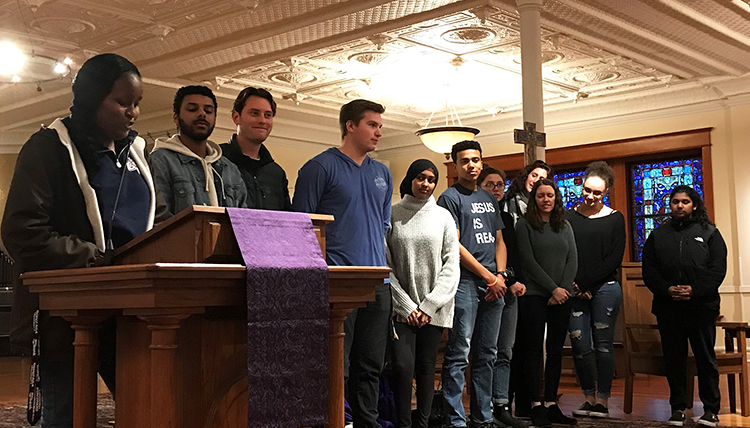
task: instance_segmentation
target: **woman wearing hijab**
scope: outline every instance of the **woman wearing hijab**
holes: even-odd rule
[[[125,58],[114,54],[103,54],[91,58],[82,65],[73,83],[73,101],[70,115],[33,134],[20,151],[9,191],[2,223],[2,239],[19,272],[86,267],[101,263],[107,250],[113,250],[151,228],[157,215],[157,198],[150,171],[144,156],[145,142],[131,128],[138,116],[143,90],[139,70]],[[73,385],[73,332],[70,323],[59,317],[52,317],[45,311],[38,312],[38,300],[16,277],[12,318],[11,342],[31,355],[32,320],[38,317],[38,332],[41,345],[38,357],[38,378],[43,398],[41,409],[42,427],[72,427]],[[100,333],[100,373],[110,389],[114,392],[114,323],[110,322]]]
[[[449,212],[436,204],[433,194],[438,178],[438,169],[430,160],[420,159],[412,163],[400,186],[402,200],[392,207],[391,227],[386,236],[386,253],[388,264],[392,271],[390,275],[395,323],[396,337],[393,348],[396,399],[399,413],[399,428],[412,427],[426,428],[433,398],[436,356],[443,329],[452,327],[455,295],[459,278],[459,249],[454,220]],[[417,420],[412,422],[411,402],[412,381],[416,377]]]

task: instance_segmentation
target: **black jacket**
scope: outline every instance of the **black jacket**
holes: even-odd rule
[[[235,164],[239,169],[246,186],[248,195],[247,202],[247,208],[286,211],[291,211],[292,207],[288,187],[288,181],[284,170],[275,162],[267,148],[262,144],[259,152],[260,160],[256,161],[245,155],[237,143],[235,134],[229,142],[221,145],[223,155]]]
[[[1,227],[3,243],[15,262],[15,274],[32,271],[86,267],[91,265],[103,250],[103,228],[95,195],[86,178],[84,165],[77,151],[73,149],[66,127],[58,119],[52,125],[33,134],[20,151],[9,190]],[[38,296],[29,292],[16,274],[14,279],[11,325],[11,343],[29,356],[32,334],[31,324],[33,314],[39,307]],[[41,357],[46,360],[73,361],[73,333],[70,323],[59,317],[50,317],[44,310],[40,317]],[[153,184],[144,153],[145,142],[137,137],[129,152],[152,190]],[[148,227],[165,216],[165,207],[158,195],[153,193]]]
[[[642,267],[644,283],[653,292],[652,313],[659,315],[667,312],[684,314],[688,316],[700,316],[714,321],[719,314],[720,298],[718,289],[725,277],[727,264],[727,250],[724,240],[716,227],[710,224],[704,226],[695,221],[684,221],[670,220],[651,232],[644,246]],[[689,301],[681,302],[673,300],[667,289],[674,285],[690,285],[693,290],[693,296]]]

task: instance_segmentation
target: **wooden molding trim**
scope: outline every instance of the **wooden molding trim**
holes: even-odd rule
[[[650,157],[661,153],[678,154],[682,152],[694,152],[710,146],[710,131],[714,128],[701,128],[699,129],[649,136],[632,138],[551,149],[545,151],[546,162],[558,169],[563,169],[570,166],[583,165],[596,160],[609,160],[621,158]],[[503,170],[512,175],[524,166],[522,153],[488,157],[483,159],[486,164]],[[455,170],[452,166],[452,162],[448,161],[444,163],[447,167],[449,182],[454,182],[456,177]]]

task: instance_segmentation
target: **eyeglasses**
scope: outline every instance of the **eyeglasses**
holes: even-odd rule
[[[482,187],[488,190],[492,190],[504,188],[505,187],[505,183],[501,181],[496,183],[490,182],[483,182]]]

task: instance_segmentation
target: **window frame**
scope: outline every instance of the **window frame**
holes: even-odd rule
[[[714,128],[701,128],[692,130],[663,134],[549,149],[545,152],[546,161],[557,171],[585,168],[588,163],[598,160],[606,161],[614,169],[616,177],[615,184],[610,191],[611,207],[624,214],[627,237],[624,262],[632,261],[632,249],[633,245],[631,205],[631,181],[629,175],[629,164],[691,156],[700,156],[702,163],[704,199],[710,219],[714,219],[714,206],[710,132]],[[522,153],[483,158],[485,164],[505,171],[509,177],[515,176],[524,165]],[[452,166],[452,162],[446,162],[448,183],[455,183],[457,179],[455,170]]]

